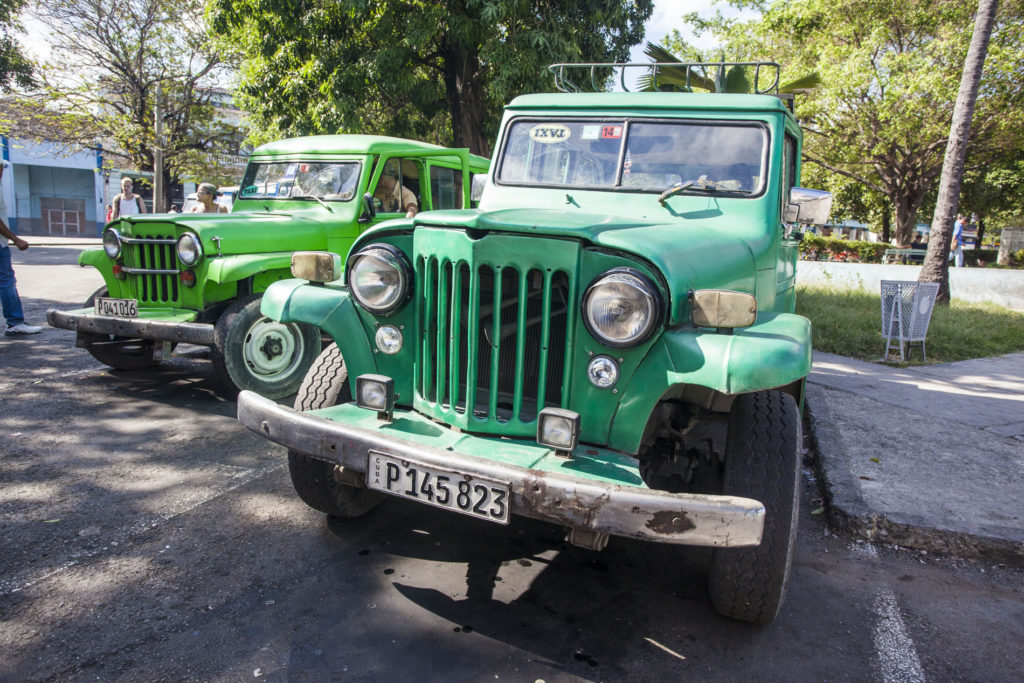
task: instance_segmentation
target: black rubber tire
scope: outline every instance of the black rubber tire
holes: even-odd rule
[[[215,324],[214,343],[211,354],[218,380],[224,395],[234,398],[240,390],[251,390],[265,397],[275,399],[295,394],[302,382],[303,378],[321,350],[319,331],[311,325],[300,323],[278,323],[262,315],[260,310],[261,294],[254,294],[239,299],[227,307]],[[272,357],[253,340],[263,340],[265,344],[275,344],[285,350]],[[281,362],[288,363],[277,372],[274,364]]]
[[[155,342],[151,340],[139,339],[125,339],[112,335],[90,334],[87,339],[91,342],[103,342],[95,345],[91,344],[86,346],[86,350],[98,361],[112,368],[122,370],[136,370],[148,368],[157,365],[159,361],[154,359]],[[109,290],[105,285],[92,294],[85,303],[86,307],[93,308],[95,298],[109,296]]]
[[[759,546],[738,548],[716,548],[713,554],[709,583],[710,596],[715,609],[724,616],[753,623],[766,624],[774,620],[783,604],[789,580],[798,522],[802,427],[798,406],[792,396],[778,391],[764,391],[740,396],[735,400],[730,417],[725,459],[724,494],[751,498],[763,502],[766,510],[763,536]]]
[[[332,516],[347,518],[359,517],[378,505],[384,499],[385,494],[364,487],[341,483],[338,478],[343,475],[340,466],[290,450],[288,455],[290,476],[294,487],[300,498],[312,508]],[[295,399],[294,409],[304,411],[327,407],[350,401],[351,393],[348,383],[347,370],[337,344],[332,343],[318,356],[306,375]]]

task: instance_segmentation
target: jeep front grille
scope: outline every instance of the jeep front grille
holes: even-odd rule
[[[178,302],[179,293],[178,266],[175,251],[175,236],[163,236],[122,238],[124,252],[123,267],[135,289],[135,294],[140,304],[172,305]]]
[[[432,256],[420,256],[415,263],[420,326],[417,336],[420,341],[415,383],[418,403],[425,401],[429,414],[470,431],[499,431],[512,435],[530,435],[535,429],[535,420],[541,407],[562,405],[568,394],[569,375],[565,372],[568,348],[567,337],[574,315],[574,291],[567,271],[536,266],[472,264],[464,260],[449,260]]]

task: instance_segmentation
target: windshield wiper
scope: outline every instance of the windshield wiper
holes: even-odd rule
[[[294,195],[289,198],[294,199],[312,199],[316,201],[333,213],[333,208],[329,205],[322,199],[318,196],[310,194],[305,194],[301,195]]]
[[[659,195],[658,201],[663,207],[669,198],[678,194],[694,185],[694,181],[687,181],[674,184]]]

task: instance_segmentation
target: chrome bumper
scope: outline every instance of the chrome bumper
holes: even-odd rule
[[[261,436],[295,451],[365,474],[370,448],[430,466],[511,482],[513,514],[539,519],[577,529],[656,542],[687,545],[733,547],[759,545],[766,511],[759,501],[731,496],[668,493],[635,486],[620,485],[534,469],[529,469],[466,454],[423,445],[294,410],[248,391],[242,391],[238,398],[238,418],[241,423]]]
[[[214,328],[212,324],[185,322],[173,322],[142,319],[128,319],[77,313],[72,313],[49,309],[46,316],[49,325],[56,328],[66,329],[88,334],[109,334],[130,338],[136,338],[210,346],[214,344]]]

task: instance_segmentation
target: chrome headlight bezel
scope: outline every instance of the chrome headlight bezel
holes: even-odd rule
[[[409,298],[412,287],[412,270],[406,255],[398,248],[386,243],[373,243],[361,249],[351,257],[345,270],[346,283],[357,303],[366,310],[377,315],[386,316],[396,311],[404,305]],[[384,263],[397,277],[397,281],[390,293],[376,301],[370,300],[358,285],[360,270],[362,263],[369,263],[368,259],[376,259],[378,263]]]
[[[108,228],[104,231],[102,240],[104,252],[112,260],[116,260],[121,256],[122,248],[121,236],[114,228]],[[114,246],[113,252],[108,247]],[[108,240],[108,236],[112,237],[112,240]]]
[[[648,340],[660,326],[663,315],[662,299],[658,288],[648,277],[636,269],[625,267],[620,267],[606,271],[592,281],[585,291],[581,305],[584,324],[591,336],[602,344],[611,348],[627,348],[637,346]],[[630,286],[646,300],[647,319],[640,331],[628,337],[616,338],[605,334],[591,316],[591,302],[594,295],[603,285],[610,283],[611,280]]]
[[[176,254],[179,261],[187,267],[193,267],[201,261],[204,255],[201,241],[195,233],[189,232],[184,232],[178,239],[176,245]],[[183,252],[183,245],[187,248],[191,248],[193,256],[188,260]]]

